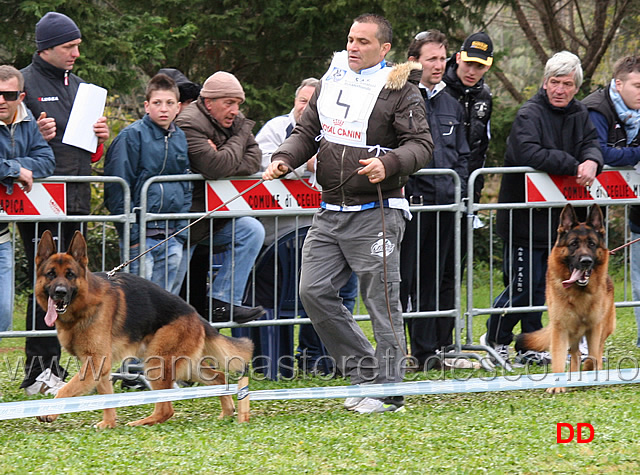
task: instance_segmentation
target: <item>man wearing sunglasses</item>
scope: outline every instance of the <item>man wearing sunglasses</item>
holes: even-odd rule
[[[65,176],[91,176],[91,164],[93,158],[99,159],[102,153],[102,145],[110,135],[105,116],[98,119],[93,129],[98,138],[99,148],[94,156],[89,152],[74,146],[63,144],[62,140],[79,85],[85,81],[71,72],[80,54],[81,33],[75,22],[65,15],[54,12],[47,12],[36,25],[36,52],[33,56],[31,64],[22,70],[25,83],[25,103],[37,119],[42,134],[53,150],[56,164],[54,175]],[[25,348],[27,359],[25,366],[25,376],[21,385],[28,393],[49,390],[41,386],[44,384],[55,393],[55,387],[59,386],[66,375],[66,371],[58,365],[60,356],[60,346],[56,337],[27,338]],[[25,223],[19,223],[19,229],[24,242],[30,275],[33,275],[34,248],[39,237],[46,228],[50,230],[64,251],[76,230],[82,230],[82,223],[67,222],[55,223]],[[69,183],[66,188],[67,198],[67,215],[86,215],[90,214],[91,189],[88,183]],[[34,300],[29,298],[27,313],[27,329],[49,329],[44,322],[45,312],[36,305],[34,326]],[[50,367],[52,378],[44,377]],[[35,381],[40,374],[47,381]]]
[[[24,86],[23,76],[16,68],[3,64],[0,68],[0,179],[8,195],[13,194],[15,183],[19,184],[27,193],[31,190],[34,178],[43,178],[52,174],[55,167],[55,160],[52,150],[42,136],[33,115],[26,107],[23,102],[25,95],[22,91]],[[0,331],[5,331],[10,327],[13,313],[13,280],[14,258],[11,234],[7,223],[3,221],[0,225]]]

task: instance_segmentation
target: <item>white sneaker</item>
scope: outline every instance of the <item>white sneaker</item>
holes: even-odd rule
[[[384,403],[381,399],[370,398],[368,397],[363,399],[363,400],[359,405],[355,407],[354,411],[361,414],[366,414],[388,412],[400,412],[405,410],[404,405],[399,406],[394,404]]]
[[[42,394],[55,396],[58,392],[66,383],[56,375],[51,372],[50,368],[48,368],[38,376],[33,384],[25,388],[25,392],[29,395]]]
[[[579,344],[579,350],[581,354],[581,359],[584,361],[589,355],[589,353],[587,341],[585,336],[583,336],[580,341]]]
[[[41,390],[43,386],[43,383],[39,381],[35,381],[35,382],[31,384],[31,385],[24,388],[26,394],[30,396],[41,393]]]
[[[345,409],[349,410],[353,410],[366,398],[364,397],[349,397],[345,399],[344,404]]]
[[[503,358],[506,362],[510,362],[509,355],[509,345],[503,344],[493,343],[487,340],[487,335],[486,333],[481,336],[479,341],[481,345],[488,346],[495,349],[499,356]]]

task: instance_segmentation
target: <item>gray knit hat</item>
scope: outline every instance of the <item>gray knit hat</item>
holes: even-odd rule
[[[36,25],[36,39],[37,51],[42,51],[73,40],[81,38],[81,33],[75,22],[65,15],[55,12],[48,12],[40,19]]]
[[[239,81],[233,74],[222,71],[218,71],[209,77],[205,82],[200,92],[200,97],[213,99],[218,98],[225,98],[229,97],[234,98],[240,98],[244,103],[245,97],[245,93]]]

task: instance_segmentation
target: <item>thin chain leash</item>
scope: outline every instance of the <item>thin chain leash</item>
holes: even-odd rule
[[[111,271],[107,272],[107,277],[112,278],[117,272],[139,259],[146,254],[160,246],[172,238],[178,235],[197,223],[211,216],[215,212],[219,210],[235,200],[241,197],[258,186],[265,182],[264,178],[259,180],[259,181],[248,188],[229,199],[214,209],[208,212],[188,225],[172,234],[137,256],[113,268]]]
[[[616,252],[637,242],[640,241],[640,238],[637,238],[622,245],[614,249],[609,251],[610,256],[611,255],[614,255]]]

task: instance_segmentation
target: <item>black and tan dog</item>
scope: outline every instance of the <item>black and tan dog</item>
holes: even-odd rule
[[[584,364],[584,370],[601,369],[605,340],[614,331],[616,322],[613,284],[608,272],[609,253],[605,241],[605,231],[602,212],[597,204],[592,205],[586,222],[579,222],[572,206],[568,203],[561,212],[556,242],[549,256],[546,278],[546,299],[548,307],[549,326],[535,332],[519,335],[517,343],[519,348],[539,351],[550,350],[552,371],[557,374],[565,371],[567,347],[571,355],[570,371],[578,371],[581,360],[578,341],[586,335],[589,355]],[[554,393],[565,392],[565,388],[548,388],[547,392]]]
[[[76,232],[66,253],[57,253],[51,233],[45,230],[38,246],[36,259],[37,271],[36,294],[39,305],[48,310],[44,321],[51,327],[55,324],[60,342],[66,350],[81,361],[81,369],[57,394],[57,398],[78,396],[89,392],[96,387],[99,394],[112,394],[113,390],[110,374],[113,364],[127,356],[135,356],[144,361],[146,375],[153,389],[170,389],[175,380],[195,381],[210,385],[226,384],[226,371],[243,372],[251,359],[253,348],[251,341],[245,338],[237,339],[223,336],[183,300],[147,280],[135,275],[123,273],[109,277],[103,273],[92,273],[88,270],[87,246],[82,233]],[[152,415],[128,425],[150,425],[167,421],[174,413],[171,402],[156,403]],[[99,428],[116,427],[116,409],[105,409]],[[221,396],[222,417],[233,415],[235,407],[231,396]],[[53,422],[58,415],[38,417],[42,422]]]

